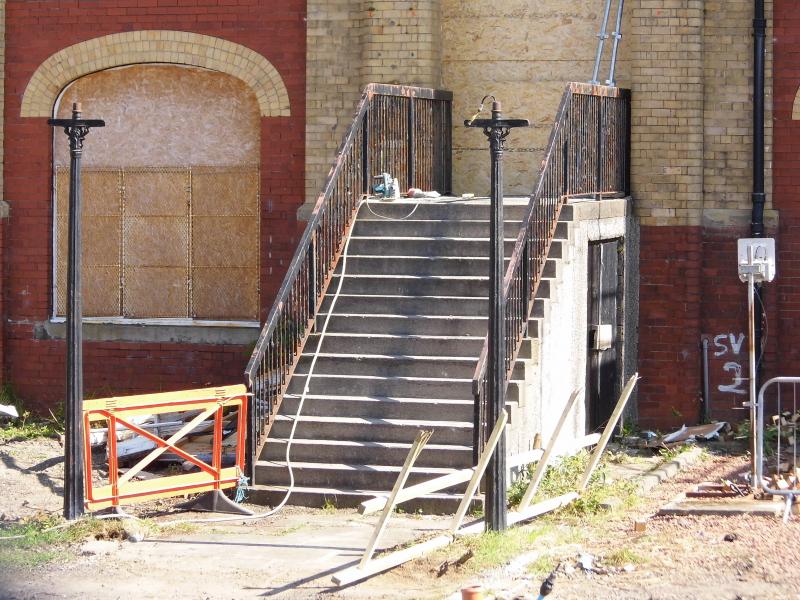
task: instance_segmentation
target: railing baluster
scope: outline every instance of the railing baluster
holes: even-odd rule
[[[556,229],[561,208],[570,196],[594,194],[598,197],[604,192],[629,193],[630,99],[626,90],[571,83],[562,99],[545,154],[543,166],[529,203],[506,274],[506,315],[507,372],[510,376],[526,330],[551,243]],[[478,456],[486,440],[486,345],[485,343],[473,379],[475,434],[474,458]],[[624,118],[609,118],[609,114],[621,114]]]

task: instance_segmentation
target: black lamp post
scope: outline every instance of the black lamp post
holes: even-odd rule
[[[84,511],[84,462],[82,438],[82,411],[83,389],[82,351],[81,264],[81,192],[80,165],[84,139],[91,127],[104,127],[104,121],[81,119],[81,105],[75,102],[71,119],[49,119],[48,124],[55,127],[62,127],[69,138],[71,160],[70,165],[67,283],[67,314],[66,318],[67,340],[67,372],[66,395],[64,517],[69,520],[77,519]]]
[[[504,408],[506,381],[506,359],[504,327],[505,323],[505,300],[503,287],[504,269],[503,171],[502,166],[504,143],[512,128],[529,126],[529,121],[524,119],[508,119],[502,116],[500,103],[492,96],[486,96],[493,99],[491,119],[473,119],[465,121],[465,126],[481,128],[489,140],[491,160],[490,270],[489,326],[487,367],[488,385],[487,403],[490,428],[494,426]],[[505,436],[503,432],[500,437],[487,469],[486,498],[486,523],[489,530],[500,531],[506,529],[506,502],[507,484],[505,474]]]

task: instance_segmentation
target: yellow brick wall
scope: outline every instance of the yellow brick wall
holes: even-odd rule
[[[484,94],[496,94],[507,115],[531,119],[532,128],[512,132],[506,155],[506,194],[528,194],[533,187],[558,103],[566,83],[591,78],[604,0],[497,0],[491,3],[468,0],[430,0],[423,2],[387,0],[315,0],[309,1],[307,143],[307,199],[316,199],[364,83],[373,81],[443,87],[454,92],[454,191],[488,193],[488,150],[483,135],[460,124],[474,113]],[[642,223],[649,225],[694,225],[747,220],[750,207],[752,4],[751,0],[629,0],[625,4],[623,35],[616,75],[617,84],[633,89],[632,156],[632,185]],[[771,48],[768,42],[766,131],[768,203],[771,159]],[[607,79],[611,39],[608,43],[599,80]],[[771,0],[766,0],[770,28],[766,39],[771,40]],[[607,30],[614,30],[614,6]]]
[[[632,152],[632,185],[638,213],[643,225],[688,225],[744,223],[749,221],[751,179],[752,91],[752,29],[753,3],[748,0],[632,0],[627,3],[631,81],[633,93]],[[769,191],[771,155],[771,49],[768,42],[767,66],[766,159]],[[766,40],[771,38],[771,0],[766,1],[770,26]]]
[[[307,215],[321,189],[339,145],[352,120],[354,109],[363,89],[361,70],[361,0],[309,0],[307,6],[306,132],[306,203],[301,210],[301,215]]]
[[[441,88],[441,67],[440,0],[401,1],[397,0],[308,0],[307,61],[306,176],[306,203],[300,210],[300,217],[307,215],[321,190],[339,145],[352,119],[354,109],[366,83],[395,83]]]
[[[507,116],[530,119],[532,126],[529,130],[515,130],[508,139],[505,159],[505,190],[507,194],[529,194],[533,188],[558,104],[568,81],[588,81],[591,76],[597,44],[597,34],[604,4],[603,0],[498,0],[494,2],[475,2],[471,0],[443,0],[443,86],[454,92],[454,191],[487,194],[489,187],[489,158],[487,141],[480,132],[463,128],[463,120],[474,114],[484,94],[494,94],[501,102]],[[617,73],[625,79],[627,66],[622,55]],[[613,29],[613,14],[608,29]],[[602,74],[607,77],[607,65]]]

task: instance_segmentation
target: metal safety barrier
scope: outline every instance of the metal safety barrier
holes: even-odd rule
[[[795,497],[800,496],[800,486],[797,482],[797,478],[800,473],[798,466],[797,432],[800,413],[800,397],[798,397],[798,385],[800,385],[800,377],[775,377],[765,382],[760,388],[757,405],[757,422],[754,431],[756,435],[756,465],[757,487],[767,494],[781,496],[786,499],[786,509],[784,515],[784,521],[788,518],[792,503]],[[764,467],[766,431],[765,408],[766,403],[770,406],[769,415],[776,415],[775,428],[776,451],[775,456],[775,472],[779,480],[782,473],[788,471],[795,480],[795,485],[781,489],[764,477]]]
[[[247,421],[247,392],[244,385],[231,386],[165,393],[87,400],[83,404],[84,432],[84,448],[86,464],[86,509],[96,510],[130,503],[191,493],[226,489],[237,485],[244,468]],[[95,487],[92,476],[92,457],[90,437],[92,433],[92,423],[107,422],[108,484]],[[156,445],[120,476],[117,448],[117,433],[126,429]],[[132,480],[165,453],[171,453],[201,470],[196,472],[150,478],[139,481]],[[178,430],[165,439],[133,421],[137,416],[195,412],[179,420]],[[198,456],[181,448],[177,445],[201,425],[212,430],[210,461],[201,460]],[[223,426],[225,418],[236,423],[235,465],[223,468]]]

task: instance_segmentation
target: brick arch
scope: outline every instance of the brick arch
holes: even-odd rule
[[[172,63],[205,68],[230,74],[242,80],[252,88],[258,101],[261,116],[290,116],[290,105],[287,90],[279,73],[267,59],[244,46],[215,37],[186,32],[163,30],[150,30],[112,34],[92,39],[65,48],[49,57],[36,69],[25,90],[22,101],[21,117],[50,117],[57,97],[69,83],[89,73],[125,65],[144,63]]]
[[[791,119],[794,120],[800,120],[800,89],[798,89],[795,96],[793,104]]]

